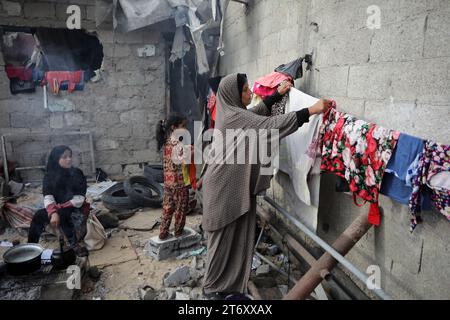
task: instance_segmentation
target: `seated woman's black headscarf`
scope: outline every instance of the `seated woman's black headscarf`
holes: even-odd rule
[[[59,160],[66,150],[72,151],[68,146],[63,145],[53,148],[49,156],[47,164],[46,172],[43,183],[43,195],[53,195],[57,203],[62,203],[71,199],[75,195],[85,195],[87,186],[86,185],[86,178],[80,169],[72,167],[68,169],[62,168],[59,164]]]

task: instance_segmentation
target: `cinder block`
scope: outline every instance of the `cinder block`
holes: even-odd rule
[[[355,116],[359,118],[364,118],[365,101],[362,99],[351,99],[344,97],[333,97],[333,98],[336,102],[337,106],[337,110],[348,113]]]
[[[177,238],[172,235],[168,238],[164,240],[160,240],[158,236],[155,236],[150,239],[146,245],[145,250],[148,256],[155,258],[158,261],[176,257],[186,252],[189,252],[196,249],[200,247],[201,236],[196,232],[190,228],[186,227],[185,226],[182,237]],[[189,267],[186,268],[189,270]]]
[[[424,52],[425,57],[433,57],[450,56],[450,47],[449,43],[450,35],[450,10],[447,11],[440,12],[433,12],[429,14],[428,19],[427,28],[425,33],[425,37]],[[450,5],[447,1],[447,7],[450,9]]]
[[[118,149],[119,145],[119,144],[117,141],[109,139],[98,139],[95,143],[95,149],[100,151],[109,150],[113,150]]]
[[[385,64],[381,65],[377,65],[369,64],[371,65],[350,66],[348,85],[348,97],[352,98],[369,99],[384,99],[389,96],[392,91],[390,88],[392,81],[390,78],[391,74],[390,65]]]
[[[321,68],[319,75],[319,92],[321,96],[335,97],[339,96],[343,97],[347,95],[347,86],[349,71],[348,65],[343,67],[335,67]]]
[[[7,0],[1,2],[1,4],[4,12],[5,11],[6,12],[8,16],[20,16],[22,12],[22,8],[21,3],[13,1],[5,1]]]
[[[319,40],[317,47],[317,62],[318,68],[326,66],[345,65],[352,65],[365,63],[368,61],[370,49],[371,31],[367,29],[351,32],[351,36],[345,34],[330,38]]]
[[[422,57],[424,38],[424,33],[420,31],[424,29],[426,18],[426,14],[422,15],[411,20],[407,20],[403,22],[386,25],[382,25],[381,29],[374,31],[370,49],[370,62],[391,61],[401,61],[418,59]]]
[[[86,124],[86,122],[82,114],[76,113],[66,113],[65,115],[64,113],[64,118],[67,125],[68,126],[70,127],[75,126],[80,126]]]
[[[24,13],[26,18],[54,18],[55,16],[55,4],[51,3],[34,3],[26,2],[24,5]]]
[[[59,113],[55,113],[50,115],[50,128],[55,129],[61,129],[65,127],[63,115]]]
[[[30,114],[12,113],[11,116],[11,126],[14,128],[27,128],[31,129],[42,128],[48,128],[49,126],[49,116],[44,114],[39,115]]]

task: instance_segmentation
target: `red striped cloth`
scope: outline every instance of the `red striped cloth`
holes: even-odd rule
[[[11,227],[18,228],[29,228],[35,212],[33,210],[26,208],[10,203],[5,203],[3,207],[3,212],[6,219]]]

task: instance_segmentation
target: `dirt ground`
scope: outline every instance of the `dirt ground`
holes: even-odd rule
[[[88,261],[90,267],[97,267],[101,274],[99,278],[95,280],[88,276],[84,277],[81,291],[78,295],[78,299],[85,300],[136,300],[143,299],[146,291],[142,289],[152,288],[154,293],[153,299],[162,299],[175,298],[175,296],[169,297],[171,290],[190,295],[190,299],[203,299],[201,292],[202,277],[206,260],[206,250],[200,255],[195,257],[175,258],[159,261],[146,254],[145,248],[150,238],[159,234],[159,220],[163,209],[143,208],[127,219],[120,220],[117,228],[106,230],[109,237],[102,249],[90,252]],[[251,279],[258,288],[263,299],[281,299],[282,295],[279,287],[288,284],[287,279],[271,268],[270,272],[256,277],[256,267],[252,273]],[[163,279],[166,274],[184,265],[192,268],[194,258],[197,264],[198,276],[191,284],[180,287],[166,289],[163,284]],[[18,204],[37,208],[42,198],[40,188],[29,188],[24,196],[18,199]],[[27,237],[26,230],[8,228],[0,237],[0,241],[27,243]],[[198,207],[193,213],[187,216],[186,226],[198,231],[202,216]],[[58,244],[56,236],[49,234],[43,234],[40,243],[44,248],[57,248]],[[107,213],[100,200],[95,202],[89,199],[95,208]],[[0,246],[0,262],[3,254],[8,248]],[[278,256],[268,257],[275,263],[280,259],[279,253]],[[296,274],[295,278],[299,278],[300,274]],[[261,243],[267,247],[269,244]],[[206,245],[203,239],[202,245]],[[294,268],[291,274],[295,274]]]

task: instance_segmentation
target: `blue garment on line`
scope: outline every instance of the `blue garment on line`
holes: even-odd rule
[[[419,154],[423,153],[424,144],[424,140],[401,133],[398,140],[397,145],[387,165],[381,186],[380,193],[385,195],[403,204],[408,205],[410,197],[412,193],[412,187],[407,185],[406,180],[406,176],[409,168]],[[423,196],[423,204],[425,211],[431,208],[429,193],[425,193]]]

